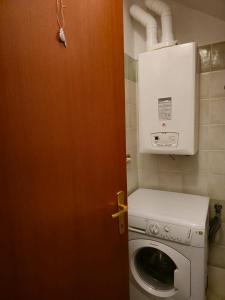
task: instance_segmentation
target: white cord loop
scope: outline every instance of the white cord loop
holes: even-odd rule
[[[57,8],[56,12],[57,20],[59,28],[58,37],[59,37],[59,41],[63,43],[65,48],[67,47],[67,42],[64,27],[65,29],[65,24],[64,11],[63,11],[66,7],[63,2],[63,0],[56,0],[56,8]]]

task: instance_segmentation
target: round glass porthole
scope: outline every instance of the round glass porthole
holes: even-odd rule
[[[134,264],[137,271],[139,275],[144,282],[152,287],[157,290],[170,290],[174,288],[174,272],[177,267],[176,266],[169,256],[158,249],[149,247],[144,247],[139,249],[136,254],[134,258]]]

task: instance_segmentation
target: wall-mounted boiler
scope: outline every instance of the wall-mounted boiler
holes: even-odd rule
[[[138,81],[139,101],[139,144],[141,153],[172,154],[192,155],[196,153],[198,149],[198,111],[197,74],[196,70],[197,58],[196,43],[189,43],[187,44],[177,45],[143,53],[139,55],[138,70]]]
[[[192,155],[196,153],[198,149],[198,87],[197,64],[197,47],[195,43],[190,43],[178,45],[174,37],[172,25],[172,11],[169,5],[160,0],[144,0],[146,9],[140,7],[136,5],[130,6],[130,13],[132,17],[146,28],[146,48],[147,52],[141,53],[138,60],[138,89],[139,93],[138,97],[139,105],[139,148],[141,153],[171,154]],[[158,40],[158,23],[154,16],[145,10],[150,10],[161,17],[161,41]]]

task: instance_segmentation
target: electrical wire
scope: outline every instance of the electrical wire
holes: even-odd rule
[[[65,7],[66,9],[66,7],[63,2],[63,0],[56,0],[57,12],[56,10],[57,14],[57,20],[59,27],[60,28],[64,28],[65,26],[64,10]]]
[[[214,242],[216,235],[221,226],[222,221],[221,219],[221,215],[222,205],[215,204],[214,208],[215,210],[215,216],[210,220],[209,227],[209,234],[208,238],[209,242],[210,243]]]

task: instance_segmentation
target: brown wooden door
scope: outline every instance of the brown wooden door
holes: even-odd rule
[[[126,191],[125,160],[124,99],[122,13],[122,1],[108,0],[84,0],[80,1],[64,0],[66,7],[65,12],[66,32],[68,43],[67,50],[56,39],[57,28],[55,0],[5,0],[0,2],[0,300],[112,300],[119,299],[128,300],[128,273],[127,232],[119,236],[117,220],[111,218],[111,214],[117,211],[116,194],[120,189]]]

